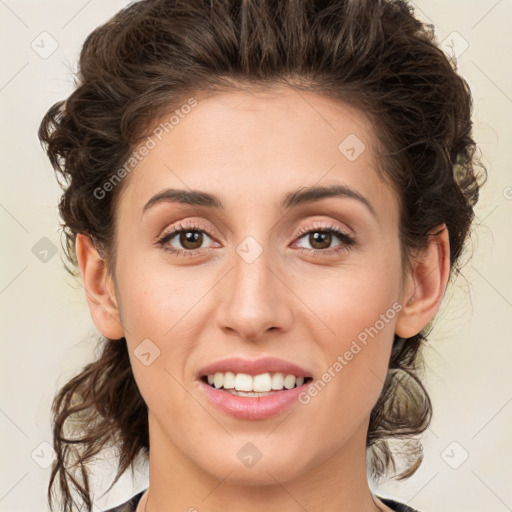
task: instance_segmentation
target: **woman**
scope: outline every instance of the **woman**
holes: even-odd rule
[[[58,496],[61,510],[92,509],[91,463],[104,447],[115,446],[120,462],[115,480],[142,454],[149,457],[149,488],[113,511],[412,511],[407,505],[371,493],[367,474],[377,479],[398,470],[388,440],[408,440],[401,454],[408,464],[395,478],[409,478],[421,463],[421,446],[415,437],[430,424],[432,406],[418,375],[420,351],[467,238],[484,173],[477,173],[469,88],[436,44],[430,29],[419,22],[405,2],[377,0],[300,1],[142,0],[126,7],[88,37],[81,52],[77,87],[67,100],[54,105],[43,119],[39,134],[64,189],[60,205],[70,270],[81,276],[93,321],[101,335],[101,355],[60,390],[54,402],[54,447],[57,454],[48,491],[51,507]]]

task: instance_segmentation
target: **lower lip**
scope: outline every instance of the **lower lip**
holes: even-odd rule
[[[218,408],[222,411],[238,419],[251,420],[261,420],[266,419],[281,413],[298,401],[298,397],[308,386],[310,381],[298,387],[288,390],[275,391],[272,394],[259,397],[246,397],[235,395],[230,393],[213,387],[201,380],[200,386],[210,401]]]

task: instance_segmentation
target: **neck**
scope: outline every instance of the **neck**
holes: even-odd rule
[[[366,421],[351,439],[341,448],[318,463],[311,463],[308,470],[288,478],[293,472],[279,474],[266,470],[263,477],[248,481],[237,476],[238,465],[222,476],[207,473],[173,445],[150,413],[149,429],[150,435],[149,476],[150,485],[139,504],[136,512],[159,512],[181,510],[191,512],[233,512],[243,510],[247,512],[283,512],[303,512],[309,510],[376,512],[390,510],[373,496],[368,486],[366,467],[366,437],[368,422]]]

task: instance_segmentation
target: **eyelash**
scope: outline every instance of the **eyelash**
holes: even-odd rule
[[[335,234],[340,239],[342,243],[333,250],[327,249],[323,250],[319,249],[296,248],[300,251],[316,257],[323,255],[327,253],[333,253],[335,254],[347,251],[356,244],[356,240],[336,226],[332,225],[322,225],[320,224],[301,229],[295,237],[301,239],[304,235],[318,232]],[[177,226],[173,226],[170,230],[165,232],[157,242],[164,250],[174,255],[188,257],[195,256],[197,252],[207,248],[191,250],[185,250],[170,248],[166,243],[182,232],[196,231],[205,233],[209,236],[205,227],[198,224],[185,225],[180,222]]]

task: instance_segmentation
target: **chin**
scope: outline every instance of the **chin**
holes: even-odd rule
[[[296,478],[313,466],[315,457],[306,455],[302,446],[296,448],[277,442],[270,443],[264,440],[252,442],[247,438],[234,437],[226,447],[219,450],[210,450],[207,454],[203,452],[199,454],[200,458],[195,461],[197,465],[216,479],[236,485],[247,486],[275,485],[276,481],[285,482]]]

